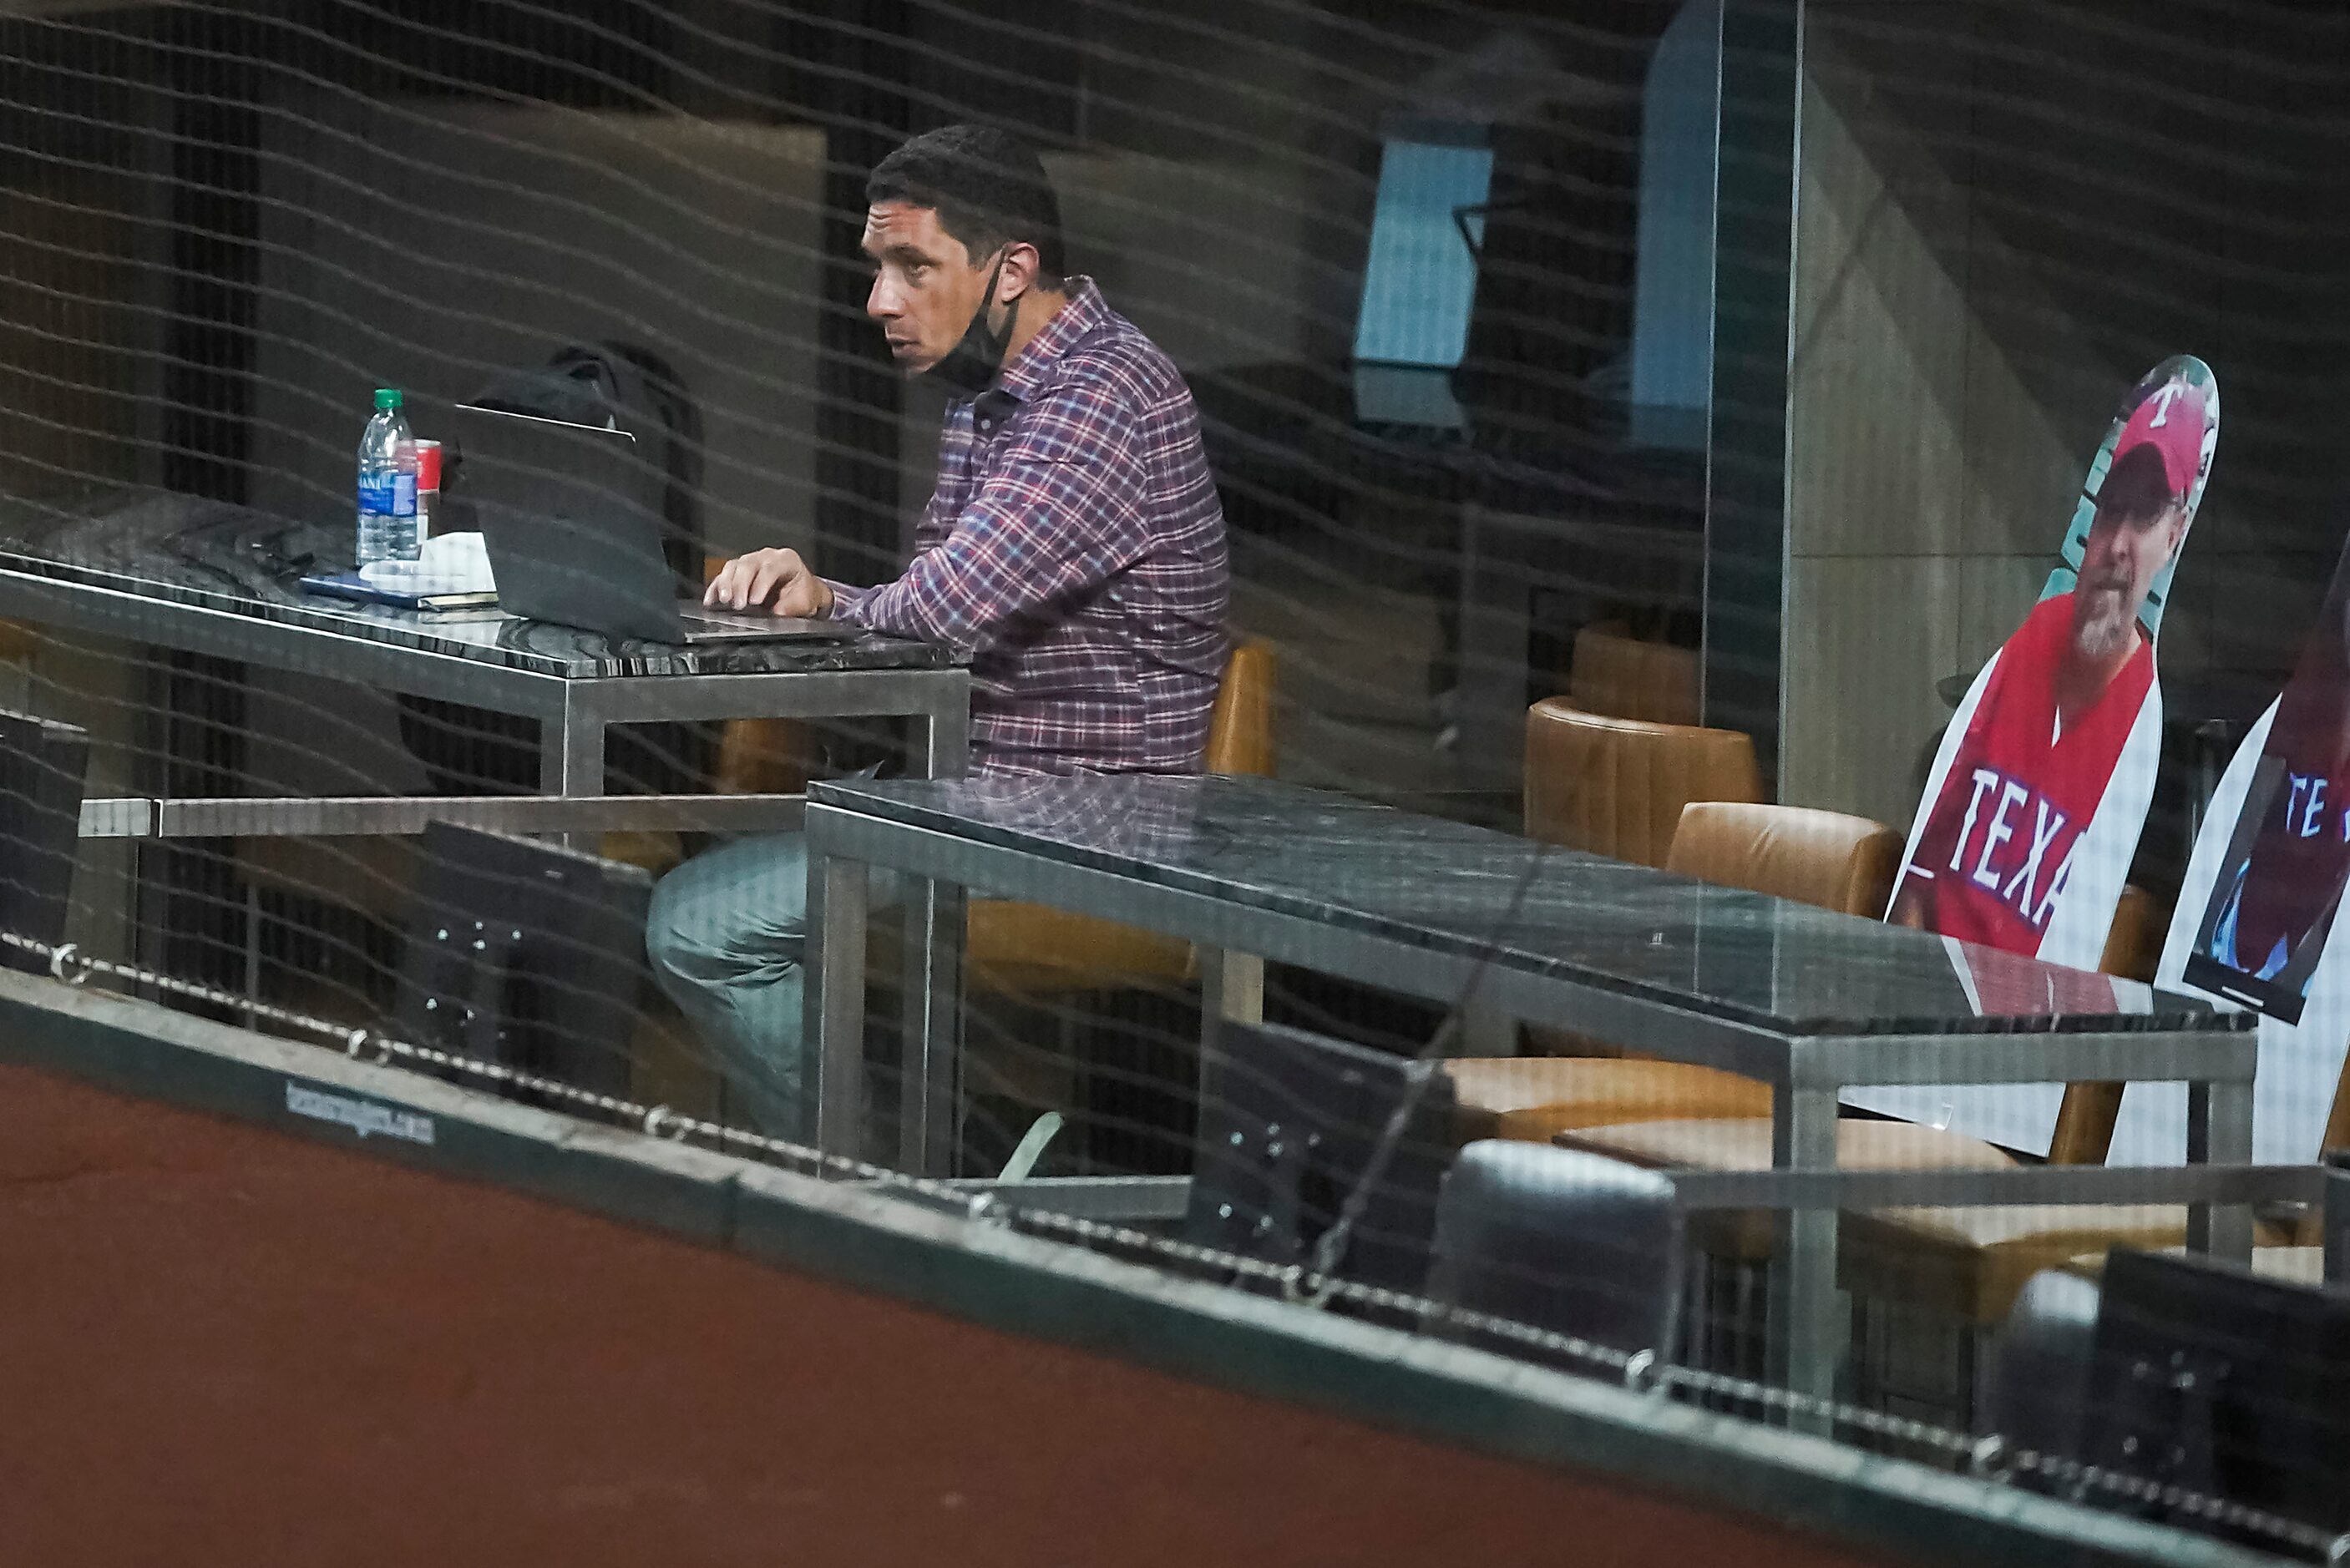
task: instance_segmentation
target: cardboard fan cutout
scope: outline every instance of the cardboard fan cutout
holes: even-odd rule
[[[2091,467],[2056,566],[2023,625],[1981,670],[1954,714],[1933,762],[1887,918],[1949,937],[2090,971],[2097,967],[2152,796],[2160,751],[2161,703],[2154,652],[2163,606],[2206,483],[2219,431],[2219,396],[2212,373],[2199,359],[2180,356],[2159,364],[2130,390]],[[2063,1089],[2056,1085],[1867,1090],[1846,1096],[1856,1104],[2045,1153]]]
[[[2350,549],[2345,549],[2315,625],[2282,694],[2249,732],[2216,788],[2191,854],[2158,975],[2158,984],[2260,1012],[2259,1069],[2254,1090],[2254,1160],[2305,1164],[2319,1149],[2350,1034],[2350,941],[2339,915],[2350,870]],[[2119,1164],[2177,1164],[2185,1157],[2185,1092],[2180,1085],[2147,1085],[2128,1089],[2109,1159]]]

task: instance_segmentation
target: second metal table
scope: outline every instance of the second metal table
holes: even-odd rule
[[[2123,981],[2084,990],[2077,972],[1787,901],[1265,779],[1128,776],[817,784],[809,796],[809,1034],[821,1052],[819,1138],[830,1151],[853,1155],[861,1121],[866,871],[870,866],[1140,926],[1200,943],[1208,979],[1202,1094],[1211,1094],[1216,1020],[1251,1015],[1261,1000],[1261,963],[1274,961],[1461,1007],[1575,1031],[1666,1059],[1712,1065],[1768,1082],[1773,1089],[1775,1166],[1817,1172],[1835,1167],[1839,1091],[1853,1085],[2140,1080],[2189,1084],[2194,1161],[2239,1166],[2250,1159],[2255,1042],[2249,1018]],[[1846,1327],[1835,1311],[1835,1208],[1794,1209],[1786,1217],[1773,1336],[1783,1375],[1805,1393],[1829,1394]],[[2240,1204],[2195,1208],[2195,1241],[2230,1257],[2250,1256],[2251,1212]],[[934,1055],[910,1103],[951,1116],[954,1063]]]

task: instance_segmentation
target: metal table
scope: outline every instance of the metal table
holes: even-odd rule
[[[550,796],[601,794],[606,730],[613,724],[745,717],[907,716],[916,721],[911,767],[925,776],[960,774],[967,746],[968,660],[940,648],[876,636],[844,644],[743,643],[690,648],[618,639],[490,613],[461,619],[341,602],[302,593],[288,560],[315,546],[324,570],[338,535],[249,509],[164,492],[112,489],[65,508],[0,498],[0,616],[452,701],[542,722],[541,791]]]
[[[470,705],[540,721],[540,795],[452,799],[391,796],[91,801],[84,810],[85,836],[179,837],[406,834],[436,818],[517,832],[574,835],[609,827],[781,828],[797,817],[797,798],[605,794],[606,731],[614,724],[758,717],[905,717],[909,722],[907,769],[920,777],[960,777],[968,753],[968,657],[934,646],[871,635],[850,643],[754,643],[684,647],[621,639],[494,614],[451,619],[307,596],[296,584],[304,555],[332,570],[348,531],[317,530],[248,508],[165,492],[113,486],[61,504],[0,497],[0,617]],[[908,888],[910,1006],[952,992],[929,976],[932,964],[954,958],[934,940],[940,919],[957,915],[952,890]],[[912,1019],[921,1038],[943,1040],[951,1016],[924,1012]]]
[[[2217,1013],[2203,1002],[1767,897],[1270,780],[1130,776],[817,784],[806,811],[810,874],[809,1032],[820,1053],[819,1142],[852,1154],[862,1118],[863,972],[868,866],[1142,926],[1200,943],[1207,982],[1202,1094],[1212,1094],[1217,1023],[1254,1014],[1268,959],[1458,1006],[1597,1036],[1662,1058],[1721,1067],[1770,1083],[1774,1096],[1774,1165],[1796,1172],[1833,1168],[1839,1094],[1847,1085],[2178,1080],[2190,1084],[2191,1161],[2240,1166],[2250,1158],[2255,1041],[2248,1015]],[[1848,1324],[1835,1309],[1836,1210],[1818,1205],[1787,1211],[1773,1309],[1774,1360],[1793,1387],[1829,1395]],[[2251,1210],[2225,1199],[2194,1208],[2193,1243],[2240,1260],[2251,1253]],[[952,1061],[933,1054],[914,1104],[952,1109]],[[2082,997],[2087,1000],[2034,1009],[2026,997]]]

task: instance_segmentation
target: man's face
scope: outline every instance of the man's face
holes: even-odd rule
[[[2134,498],[2101,498],[2087,535],[2074,592],[2073,644],[2083,657],[2098,659],[2111,658],[2129,643],[2139,610],[2158,573],[2177,549],[2185,523],[2185,508],[2173,498],[2152,502],[2141,495]]]
[[[939,364],[962,338],[986,294],[995,257],[972,258],[962,243],[941,227],[935,210],[892,200],[869,206],[861,247],[877,267],[867,304],[868,314],[883,328],[894,360],[906,375],[916,376]]]

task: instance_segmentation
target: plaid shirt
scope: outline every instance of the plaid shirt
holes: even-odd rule
[[[972,770],[980,774],[1198,771],[1224,658],[1228,574],[1223,520],[1189,389],[1171,361],[1079,276],[1066,304],[976,400],[951,403],[942,426],[938,483],[918,527],[918,555],[898,580],[871,589],[834,586],[836,615],[882,632],[966,648],[973,653]]]

